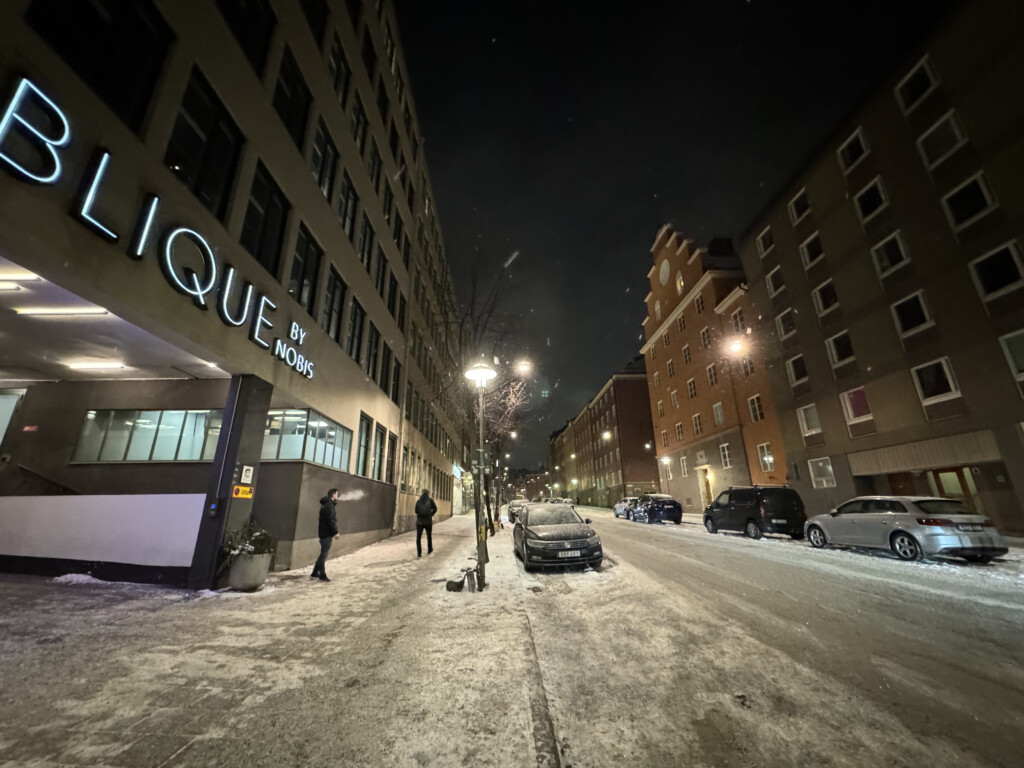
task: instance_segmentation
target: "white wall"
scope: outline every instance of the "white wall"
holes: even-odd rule
[[[204,494],[176,494],[172,495],[131,495],[87,496],[83,495],[0,497],[0,555],[96,561],[154,566],[187,567],[191,564],[205,499]]]

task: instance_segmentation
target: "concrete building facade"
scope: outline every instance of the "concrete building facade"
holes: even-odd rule
[[[759,333],[762,321],[751,300],[740,259],[727,239],[714,240],[706,249],[697,247],[667,224],[660,229],[651,248],[654,262],[648,274],[651,289],[646,298],[645,341],[641,351],[646,361],[652,423],[663,491],[678,499],[686,512],[701,511],[720,491],[734,485],[787,483],[782,440]]]
[[[316,559],[318,499],[331,487],[339,487],[340,552],[409,528],[417,489],[430,488],[443,516],[450,513],[461,429],[436,391],[458,344],[438,318],[455,300],[391,2],[194,0],[68,3],[51,0],[14,0],[0,6],[0,475],[0,566],[19,570],[92,572],[96,575],[208,587],[223,534],[253,516],[277,537],[276,568],[296,567]]]
[[[812,513],[822,512],[861,493],[931,494],[957,498],[993,519],[1005,533],[1024,533],[1024,258],[1020,247],[1024,236],[1024,109],[1016,85],[1024,76],[1024,14],[1018,6],[992,0],[962,3],[859,105],[749,229],[740,251],[757,307],[771,321],[764,340],[792,479]]]
[[[563,429],[551,436],[549,446],[551,464],[560,494],[573,499],[579,498],[582,504],[610,507],[621,498],[647,492],[656,492],[659,487],[643,358],[637,357],[621,371],[613,374],[590,402]]]

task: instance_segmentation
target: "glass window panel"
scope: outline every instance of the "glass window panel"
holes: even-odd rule
[[[177,457],[179,461],[194,461],[200,459],[206,438],[208,411],[204,410],[186,411]]]
[[[335,466],[346,472],[349,472],[351,448],[353,434],[351,430],[339,425],[336,439],[336,443],[338,447],[338,453],[339,459]]]
[[[260,459],[269,460],[277,458],[278,451],[281,441],[284,412],[283,410],[270,410],[268,414],[264,440]]]
[[[279,458],[296,460],[302,458],[308,418],[307,412],[303,410],[286,410],[282,418],[282,431]]]
[[[223,420],[223,412],[219,410],[211,410],[207,415],[207,428],[206,437],[201,458],[205,461],[214,459],[220,435],[221,428]]]
[[[110,410],[88,411],[82,426],[72,460],[77,462],[84,461],[98,461],[104,437],[114,413]]]
[[[125,460],[132,461],[148,461],[157,431],[161,415],[160,411],[142,411],[136,419]]]
[[[123,461],[128,440],[138,412],[127,410],[115,411],[108,427],[106,437],[99,457],[99,461]]]
[[[153,461],[171,461],[175,459],[185,417],[185,411],[165,411],[162,415],[152,455]]]

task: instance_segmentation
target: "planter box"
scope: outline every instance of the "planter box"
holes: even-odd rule
[[[239,555],[235,557],[230,566],[228,577],[228,585],[232,590],[247,592],[256,591],[264,582],[268,574],[272,555],[268,553],[255,555]]]

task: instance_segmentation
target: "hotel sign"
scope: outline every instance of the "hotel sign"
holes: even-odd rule
[[[296,322],[291,322],[283,336],[271,337],[277,305],[269,296],[257,293],[232,264],[218,259],[206,238],[197,230],[160,221],[161,198],[152,194],[147,196],[138,215],[134,233],[128,240],[127,256],[140,261],[155,242],[159,266],[168,284],[176,291],[190,298],[197,309],[206,311],[213,307],[222,323],[230,327],[247,327],[249,340],[307,378],[313,379],[315,365],[300,350],[308,332]],[[72,141],[70,122],[59,106],[28,78],[21,78],[0,117],[0,165],[22,180],[41,185],[57,185],[64,174],[61,153]],[[98,236],[111,243],[120,242],[122,237],[112,226],[100,220],[94,210],[95,201],[102,195],[104,180],[113,155],[101,148],[82,186],[83,190],[71,213]],[[162,227],[158,238],[154,232]]]

